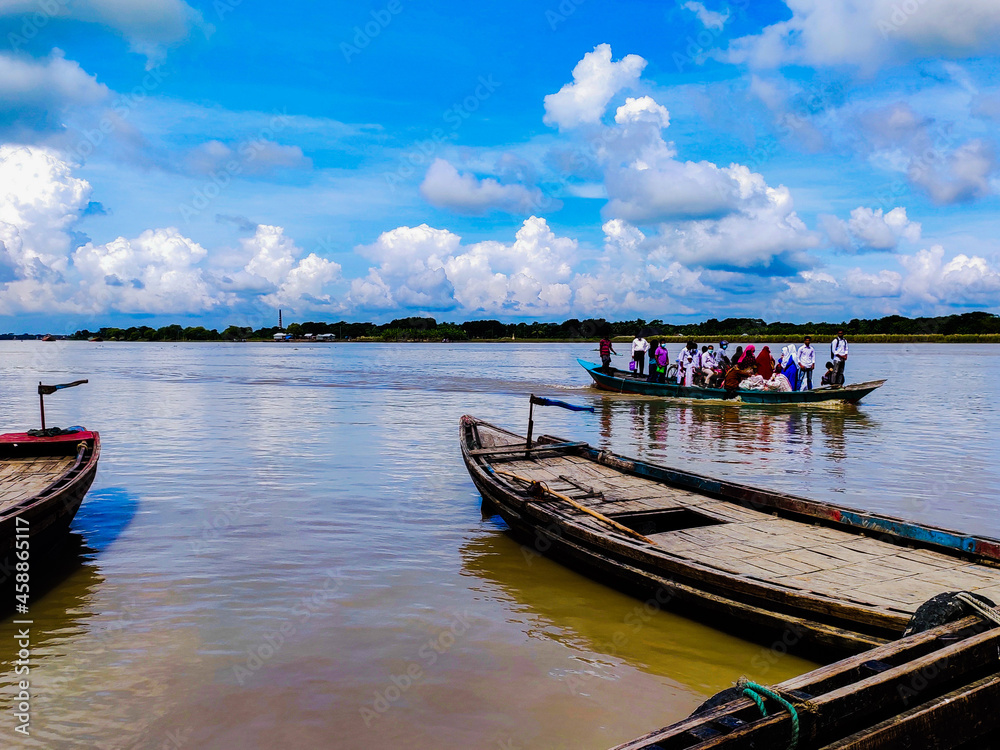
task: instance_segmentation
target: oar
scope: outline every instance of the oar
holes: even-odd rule
[[[528,484],[537,484],[541,490],[567,503],[581,511],[625,533],[649,544],[656,544],[652,540],[602,514],[591,509],[581,504],[570,497],[552,490],[542,483],[510,472],[493,470],[495,474],[509,477]]]

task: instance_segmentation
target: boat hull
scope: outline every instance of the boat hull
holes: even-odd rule
[[[879,636],[859,633],[737,601],[722,595],[699,589],[693,581],[670,577],[635,565],[633,561],[612,555],[568,537],[556,528],[539,525],[536,520],[518,513],[501,494],[492,492],[488,485],[476,482],[484,500],[505,522],[512,537],[526,548],[525,555],[543,555],[602,583],[643,600],[648,611],[670,610],[738,636],[763,642],[780,642],[796,652],[808,654],[852,654],[876,647],[889,641],[890,635]]]
[[[950,748],[994,747],[1000,730],[1000,715],[995,709],[1000,701],[1000,674],[995,665],[995,655],[1000,643],[1000,630],[976,617],[965,617],[828,665],[770,687],[771,691],[791,702],[796,717],[782,707],[764,716],[743,690],[749,687],[759,694],[759,687],[746,682],[715,695],[687,718],[618,746],[612,750],[683,750],[781,748],[797,745],[790,738],[796,735],[798,747],[850,750],[892,750],[896,748]]]
[[[992,539],[972,537],[714,479],[611,454],[580,443],[568,443],[544,436],[528,451],[523,438],[466,415],[460,425],[463,459],[487,507],[501,516],[527,553],[543,554],[623,590],[646,598],[648,607],[673,609],[744,637],[776,636],[786,648],[805,653],[857,653],[901,636],[915,607],[888,602],[873,604],[853,594],[854,579],[845,579],[846,594],[824,593],[807,580],[761,576],[775,532],[761,528],[762,547],[753,552],[757,527],[773,523],[780,535],[837,537],[848,545],[842,553],[822,541],[831,556],[852,557],[906,553],[910,547],[926,548],[933,564],[964,568],[971,559],[980,561],[975,570],[993,580],[985,585],[1000,587],[1000,543]],[[715,520],[623,536],[620,522],[630,523],[653,512],[665,517],[678,510],[706,519],[703,513],[715,514]],[[750,551],[745,572],[714,559],[715,553],[686,552],[673,546],[690,538],[692,528],[710,551],[718,543]],[[597,522],[583,510],[538,484],[528,487],[523,478],[553,486],[562,481],[588,491],[584,493],[606,517]],[[661,487],[667,500],[657,509],[656,487]],[[878,546],[859,555],[850,545]],[[945,581],[941,590],[956,590],[962,586]],[[745,522],[717,520],[726,517],[747,516]],[[641,501],[614,494],[626,491]],[[517,467],[512,474],[503,467]],[[703,502],[715,507],[703,510]]]
[[[34,437],[19,433],[0,435],[0,465],[8,465],[30,459],[43,460],[47,458],[65,461],[66,469],[45,477],[44,485],[15,501],[8,498],[0,508],[0,579],[7,580],[18,535],[28,531],[31,567],[44,565],[49,555],[65,538],[71,523],[94,480],[100,455],[100,438],[97,432],[82,431],[77,433],[44,438]]]
[[[727,401],[725,389],[692,387],[668,383],[652,383],[617,370],[607,373],[599,365],[579,358],[578,363],[590,374],[596,386],[602,390],[618,393],[627,393],[675,399]],[[808,404],[831,403],[857,403],[885,383],[885,379],[836,388],[824,387],[811,390],[787,392],[738,390],[735,399],[742,403],[763,404]]]

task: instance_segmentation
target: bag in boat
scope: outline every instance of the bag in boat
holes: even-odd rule
[[[629,369],[631,372],[635,372],[637,364],[635,360],[631,360],[629,363]]]

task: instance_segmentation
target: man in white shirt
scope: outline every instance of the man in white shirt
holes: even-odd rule
[[[635,375],[642,376],[644,372],[645,359],[646,353],[649,349],[649,342],[639,333],[632,342],[632,357],[636,364]]]
[[[798,373],[796,390],[812,390],[812,374],[816,363],[815,351],[811,345],[811,337],[805,336],[803,345],[798,348],[797,353]]]
[[[716,366],[715,354],[712,346],[703,346],[700,355],[700,366],[701,372],[704,377],[704,382],[707,384],[714,373],[714,369]]]
[[[844,374],[844,370],[848,353],[848,344],[843,335],[843,330],[838,330],[836,338],[831,343],[831,358],[834,364],[834,373],[831,379],[832,384],[837,385],[843,385],[845,381]]]

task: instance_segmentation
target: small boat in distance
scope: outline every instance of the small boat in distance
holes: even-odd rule
[[[625,372],[613,369],[609,374],[600,365],[578,358],[578,363],[589,373],[598,388],[617,393],[629,393],[669,398],[707,400],[725,400],[726,393],[725,389],[678,385],[673,383],[652,383]],[[772,391],[738,390],[735,398],[728,400],[758,404],[809,404],[830,402],[856,403],[885,383],[885,379],[838,387],[824,386],[811,390],[786,392]]]
[[[919,605],[940,593],[966,590],[1000,602],[1000,540],[962,534],[837,505],[752,487],[624,457],[577,442],[544,435],[535,442],[469,415],[460,418],[460,445],[465,464],[482,497],[522,543],[622,589],[744,637],[765,634],[769,643],[776,632],[789,648],[799,651],[859,652],[901,637]]]

